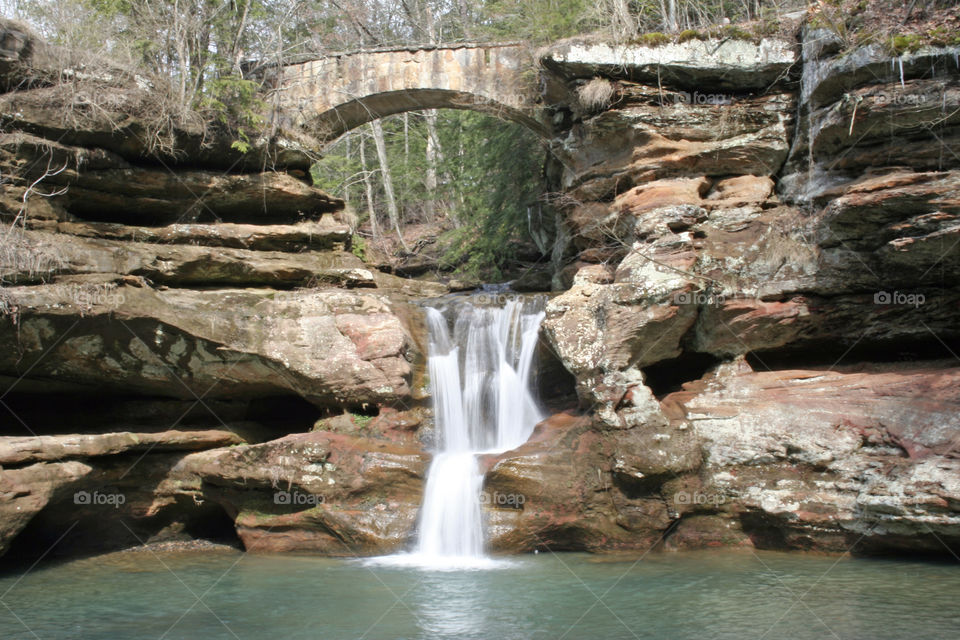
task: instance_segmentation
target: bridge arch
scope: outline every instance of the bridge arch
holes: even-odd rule
[[[517,44],[464,44],[426,48],[380,49],[333,55],[282,66],[275,81],[276,115],[285,125],[304,128],[323,142],[332,141],[349,130],[376,119],[402,112],[435,108],[449,108],[479,111],[524,125],[542,137],[549,138],[549,127],[541,120],[539,110],[531,97],[530,74],[536,68],[525,48]]]

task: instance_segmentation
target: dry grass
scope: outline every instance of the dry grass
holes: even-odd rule
[[[28,236],[24,229],[18,224],[0,227],[0,284],[16,284],[21,281],[33,282],[54,274],[65,266],[65,260],[56,245],[48,242],[37,242]]]
[[[65,188],[46,192],[39,187],[43,180],[59,173],[64,169],[53,169],[49,165],[41,176],[31,181],[25,180],[8,158],[0,155],[4,162],[0,163],[0,190],[4,197],[0,199],[0,214],[13,220],[0,225],[0,285],[14,284],[21,280],[32,281],[49,275],[64,267],[65,261],[56,245],[31,238],[25,230],[30,197],[53,198],[66,192]],[[10,197],[11,193],[18,193],[16,201]]]
[[[207,119],[179,98],[169,79],[149,74],[133,56],[107,55],[105,51],[89,48],[52,45],[44,41],[25,24],[0,18],[0,28],[14,29],[25,37],[25,44],[19,53],[20,58],[16,68],[6,79],[12,82],[8,90],[21,93],[14,102],[23,101],[27,107],[51,113],[62,129],[82,131],[118,131],[123,128],[125,134],[141,138],[138,142],[147,153],[172,156],[176,153],[178,139],[185,133],[203,138],[207,132]]]
[[[64,127],[74,130],[91,130],[120,131],[141,138],[137,141],[147,153],[174,157],[178,149],[178,140],[184,133],[204,139],[209,135],[206,119],[188,106],[180,103],[166,80],[146,77],[133,71],[100,61],[87,61],[73,66],[63,66],[54,84],[37,95],[43,101],[38,106],[58,114]]]
[[[598,111],[608,108],[612,103],[617,90],[614,83],[607,79],[596,77],[581,86],[577,90],[577,96],[580,104],[586,111]]]

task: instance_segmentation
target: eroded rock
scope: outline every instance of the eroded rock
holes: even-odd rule
[[[888,365],[769,372],[730,371],[691,386],[664,401],[678,404],[704,446],[704,483],[690,513],[720,513],[738,522],[757,546],[821,549],[834,551],[923,550],[940,554],[957,545],[960,520],[960,470],[954,453],[960,429],[956,381],[960,371],[949,362],[918,366]],[[717,529],[735,526],[718,523]]]
[[[234,447],[198,453],[184,458],[159,493],[201,495],[222,505],[235,520],[237,532],[248,552],[319,551],[329,555],[383,554],[397,551],[411,538],[421,497],[428,458],[418,446],[321,431],[293,435],[259,445]]]
[[[6,300],[16,311],[0,323],[0,339],[13,346],[0,357],[2,371],[16,379],[29,369],[29,376],[93,386],[124,392],[191,398],[207,391],[211,398],[297,394],[321,406],[388,404],[409,397],[410,360],[415,359],[415,345],[386,297],[331,289],[302,290],[284,293],[267,290],[157,290],[131,286],[109,289],[49,285],[6,289]],[[337,319],[342,313],[365,323],[369,333],[362,338],[342,333]],[[379,345],[372,350],[365,343]]]

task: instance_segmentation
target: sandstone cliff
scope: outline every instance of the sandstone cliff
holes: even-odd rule
[[[553,125],[552,163],[562,220],[541,360],[561,362],[552,390],[560,397],[572,378],[576,404],[544,421],[522,448],[486,459],[485,493],[525,498],[487,504],[492,545],[496,550],[568,549],[597,551],[737,545],[771,548],[945,553],[960,546],[959,315],[960,74],[956,49],[925,48],[892,60],[876,47],[842,50],[829,34],[812,30],[801,41],[695,41],[656,48],[566,44],[543,53],[543,111]],[[83,105],[103,84],[26,82],[30,47],[4,52],[0,161],[6,181],[0,207],[6,230],[0,252],[0,551],[75,553],[174,538],[219,537],[253,550],[313,550],[336,555],[381,553],[402,548],[412,536],[426,468],[430,418],[416,298],[444,294],[445,287],[384,275],[349,253],[351,233],[340,202],[307,183],[299,153],[261,151],[282,169],[269,172],[181,132],[182,157],[159,156],[143,141],[132,87],[114,104],[63,111],[64,99]],[[583,87],[606,82],[610,99],[595,103]]]
[[[895,550],[947,554],[960,543],[957,451],[960,423],[954,380],[958,374],[958,223],[960,76],[955,49],[928,47],[892,60],[876,46],[844,51],[831,33],[809,29],[795,51],[776,43],[714,45],[712,58],[696,46],[635,54],[636,65],[617,66],[616,53],[602,47],[577,51],[578,66],[563,65],[573,55],[562,49],[553,64],[567,73],[569,127],[556,143],[565,193],[568,251],[555,280],[566,291],[551,301],[545,331],[562,362],[576,377],[581,409],[592,417],[559,427],[548,423],[532,443],[492,464],[488,485],[524,488],[535,495],[497,539],[507,548],[565,545],[569,548],[648,548],[655,540],[679,548],[724,544],[845,551]],[[615,89],[608,109],[584,104],[576,89],[599,75]]]
[[[46,73],[45,46],[15,24],[4,22],[0,146],[2,236],[0,240],[0,450],[0,553],[16,540],[22,555],[43,552],[67,530],[55,552],[73,553],[116,548],[157,540],[211,536],[256,547],[250,536],[302,531],[288,543],[269,541],[269,548],[298,547],[303,539],[331,554],[398,546],[408,536],[419,500],[424,454],[415,433],[424,403],[419,315],[410,298],[445,293],[445,287],[382,274],[351,253],[352,230],[342,201],[313,187],[303,171],[305,159],[280,139],[241,156],[218,138],[202,139],[200,130],[174,128],[174,152],[150,139],[149,88],[121,76]],[[321,487],[333,492],[316,502],[344,512],[333,520],[297,515],[305,507],[296,497]],[[320,420],[339,417],[341,433],[310,432]],[[227,473],[229,456],[238,472]],[[201,449],[213,457],[190,456]]]

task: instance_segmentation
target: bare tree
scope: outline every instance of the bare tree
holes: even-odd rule
[[[365,143],[361,139],[359,147],[359,151],[364,184],[366,201],[371,228],[371,233],[374,241],[379,241],[381,236],[376,212],[373,201],[373,187],[371,177],[371,173],[367,168],[365,149]]]
[[[389,219],[397,234],[401,246],[406,253],[410,251],[403,238],[400,225],[398,208],[393,186],[392,176],[387,155],[383,129],[380,120],[376,119],[370,123],[377,151]]]

